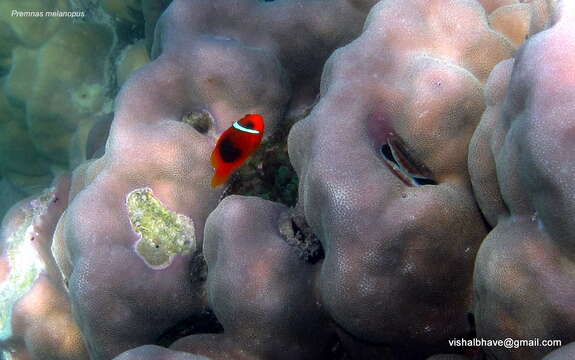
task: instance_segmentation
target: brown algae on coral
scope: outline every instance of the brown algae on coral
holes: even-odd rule
[[[182,118],[182,122],[183,122],[191,126],[197,131],[202,134],[208,135],[214,137],[216,136],[214,127],[213,126],[214,122],[215,122],[212,116],[208,111],[204,110],[200,110],[185,114]]]
[[[151,188],[140,188],[132,191],[127,195],[126,203],[131,226],[140,238],[135,244],[136,253],[150,267],[157,270],[164,269],[170,265],[175,255],[189,253],[195,249],[195,234],[193,221],[188,217],[168,209],[154,196]]]

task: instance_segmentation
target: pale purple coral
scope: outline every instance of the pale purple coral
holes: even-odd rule
[[[571,216],[575,210],[575,185],[573,178],[575,163],[572,158],[575,105],[575,4],[571,1],[562,1],[553,27],[529,39],[514,60],[501,64],[493,74],[487,94],[490,103],[471,145],[470,166],[475,193],[486,217],[494,227],[482,244],[477,258],[475,275],[477,331],[479,336],[503,339],[557,339],[567,343],[575,338],[575,310],[572,303],[575,297],[573,252],[575,248],[573,241],[574,225]],[[514,349],[496,348],[487,349],[494,357],[505,359],[540,359],[554,348],[538,346]]]
[[[573,213],[570,148],[573,107],[573,19],[565,15],[573,6],[565,0],[562,18],[549,30],[529,40],[514,60],[512,42],[490,27],[485,9],[495,17],[498,8],[533,9],[531,35],[547,24],[549,13],[537,18],[537,10],[554,2],[543,0],[520,4],[513,0],[462,0],[383,0],[372,8],[373,0],[211,1],[174,0],[159,20],[151,62],[132,75],[120,92],[108,136],[109,119],[103,119],[88,138],[89,154],[99,157],[76,168],[70,184],[62,181],[60,191],[71,200],[49,205],[41,222],[36,223],[40,251],[49,269],[16,307],[17,336],[11,340],[23,356],[79,359],[88,357],[83,346],[76,346],[74,355],[60,351],[62,342],[40,342],[43,331],[64,318],[77,344],[84,338],[91,359],[250,359],[421,359],[444,352],[465,353],[467,349],[448,347],[447,339],[474,335],[473,312],[480,337],[557,337],[567,342],[573,340],[572,231],[572,223],[561,216]],[[292,128],[288,152],[301,181],[297,209],[256,198],[232,196],[221,201],[222,190],[208,186],[213,170],[208,160],[218,135],[246,113],[257,112],[265,116],[269,133],[312,110]],[[487,349],[499,359],[537,359],[553,348],[513,351]],[[570,345],[548,356],[567,360]],[[464,355],[444,354],[429,359],[465,359]],[[39,314],[29,312],[33,304],[47,304]],[[29,331],[25,324],[44,324],[38,332]],[[490,226],[494,228],[483,243],[477,263],[476,254]],[[474,265],[476,298],[473,304]],[[146,344],[171,345],[171,349]]]
[[[206,285],[209,303],[224,329],[223,334],[205,335],[194,335],[177,341],[171,348],[187,351],[216,359],[316,359],[329,358],[336,339],[335,330],[318,302],[314,279],[319,275],[320,267],[303,261],[293,247],[288,244],[279,231],[280,225],[288,208],[282,205],[255,198],[231,196],[223,200],[207,220],[204,253],[209,270]]]
[[[169,350],[158,346],[149,345],[145,345],[129,351],[123,353],[114,358],[114,360],[208,360],[206,357],[198,356],[187,353]]]
[[[3,282],[0,278],[1,309],[5,311],[7,291],[17,294],[21,291],[26,291],[13,305],[10,316],[10,325],[2,324],[4,328],[0,329],[7,337],[0,342],[0,348],[11,352],[15,359],[31,359],[72,360],[86,357],[87,353],[83,343],[83,337],[72,315],[69,300],[59,271],[51,251],[52,240],[56,225],[67,204],[70,184],[69,175],[58,177],[53,187],[34,197],[23,200],[15,205],[7,215],[3,223],[2,242],[6,242],[8,253],[2,254],[4,260],[8,260],[8,271]]]
[[[570,343],[550,353],[543,358],[543,360],[570,360],[574,358],[575,358],[575,343]]]
[[[170,212],[191,219],[198,250],[202,245],[205,219],[217,203],[222,190],[209,187],[209,180],[212,174],[209,157],[218,135],[246,113],[261,113],[266,119],[266,127],[271,134],[284,114],[291,95],[290,88],[301,89],[315,86],[323,61],[334,48],[351,39],[360,29],[365,13],[344,1],[285,2],[269,4],[252,1],[237,2],[233,7],[226,1],[187,1],[175,0],[160,18],[153,54],[156,59],[137,71],[125,84],[116,102],[116,111],[103,157],[76,169],[72,186],[72,200],[56,235],[60,266],[68,282],[75,315],[84,334],[91,356],[95,359],[105,359],[136,346],[157,342],[171,327],[203,312],[206,306],[203,290],[203,261],[198,251],[174,256],[169,266],[149,266],[133,248],[138,239],[138,225],[130,221],[125,199],[133,190],[150,188],[158,201]],[[207,124],[207,128],[195,126],[199,117]],[[335,15],[346,15],[345,28]],[[312,77],[311,83],[302,81],[304,77]],[[302,96],[309,104],[314,98]],[[254,14],[254,21],[245,21]],[[193,273],[189,280],[190,267]]]
[[[318,281],[320,297],[329,314],[342,329],[344,343],[360,354],[363,349],[370,354],[364,358],[378,357],[388,346],[405,358],[420,357],[447,345],[447,339],[470,333],[471,281],[475,254],[486,230],[472,195],[467,172],[467,145],[483,110],[482,84],[494,65],[511,54],[510,45],[488,27],[484,11],[479,4],[467,1],[383,1],[374,6],[367,20],[363,34],[351,44],[340,49],[331,56],[324,69],[321,97],[309,116],[295,125],[289,136],[290,157],[300,177],[299,207],[324,246],[326,255]],[[369,349],[379,343],[381,350]]]

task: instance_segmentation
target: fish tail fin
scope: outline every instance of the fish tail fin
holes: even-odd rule
[[[217,158],[217,155],[215,150],[214,150],[211,155],[211,164],[213,168],[218,168],[219,162]]]
[[[218,172],[219,169],[218,168],[212,178],[211,182],[211,186],[215,188],[223,184],[227,181],[228,177],[226,174],[219,171]]]
[[[214,169],[215,169],[215,173],[212,178],[211,183],[211,185],[214,189],[224,183],[227,179],[227,176],[223,173],[218,156],[216,151],[217,147],[215,148],[211,155],[211,164]]]

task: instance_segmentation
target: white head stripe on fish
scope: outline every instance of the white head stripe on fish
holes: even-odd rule
[[[251,129],[241,126],[237,121],[233,123],[233,127],[237,129],[238,130],[249,133],[254,134],[259,134],[260,132],[260,131],[252,129]]]

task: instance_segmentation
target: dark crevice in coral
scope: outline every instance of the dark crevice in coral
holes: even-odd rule
[[[297,215],[291,209],[281,214],[278,222],[279,231],[286,243],[294,248],[299,258],[300,258],[306,262],[313,264],[324,258],[324,251],[319,239],[312,230],[303,216]]]
[[[4,351],[8,352],[12,352],[13,348],[13,346],[10,342],[9,340],[4,339],[0,339],[0,360],[4,360],[5,359],[4,355]]]
[[[224,192],[223,197],[235,194],[249,196],[256,196],[268,200],[278,202],[290,207],[294,207],[297,201],[298,187],[298,177],[289,160],[287,145],[287,136],[294,121],[286,121],[271,136],[263,141],[261,146],[256,152],[236,173],[232,175],[229,185]]]
[[[135,21],[130,22],[128,21],[117,21],[116,25],[117,27],[117,32],[119,40],[126,43],[134,43],[141,39],[145,39],[145,19],[142,10],[138,10],[128,7],[129,16]]]
[[[152,59],[157,57],[161,51],[161,43],[157,41],[160,37],[160,31],[155,31],[158,20],[161,15],[167,8],[170,4],[172,0],[142,0],[142,5],[145,22],[145,31],[146,47]],[[155,52],[152,51],[153,46],[158,46]]]
[[[476,333],[475,318],[473,313],[469,312],[467,314],[467,319],[469,326],[471,330],[470,331],[469,337],[472,338],[476,337]]]
[[[105,146],[108,138],[114,115],[114,112],[109,114],[105,115],[98,118],[92,128],[91,128],[87,138],[86,145],[86,159],[92,159],[101,157],[105,152]]]
[[[437,183],[433,180],[428,178],[422,177],[413,177],[413,180],[415,184],[419,186],[428,185],[437,185]]]
[[[385,163],[396,176],[404,183],[409,186],[437,185],[437,182],[431,178],[431,171],[422,163],[413,158],[407,149],[402,139],[395,135],[388,139],[386,144],[381,145],[380,152],[384,159]]]
[[[388,143],[390,146],[394,156],[399,162],[402,167],[409,173],[415,176],[430,178],[433,176],[429,168],[417,158],[413,156],[413,152],[402,138],[397,135],[395,135],[388,139]]]
[[[190,267],[189,269],[190,273],[191,281],[195,283],[204,283],[207,278],[207,264],[203,255],[202,251],[197,251],[193,254],[193,258],[190,261]]]
[[[315,104],[315,102],[302,106],[298,106],[299,111],[286,114],[280,122],[272,135],[264,139],[258,150],[252,155],[242,167],[231,176],[229,184],[224,191],[220,200],[229,195],[234,195],[256,196],[268,200],[281,203],[289,207],[294,207],[297,202],[299,179],[289,159],[287,141],[291,127],[297,122],[309,115]],[[294,101],[292,97],[288,106],[289,109]],[[316,103],[320,97],[316,96]]]
[[[104,85],[105,89],[104,94],[107,99],[114,99],[118,92],[115,61],[121,51],[127,43],[119,38],[118,33],[119,27],[117,22],[106,19],[108,16],[100,5],[100,1],[86,0],[71,0],[72,7],[84,12],[85,16],[73,19],[75,23],[97,24],[106,27],[110,32],[113,39],[112,45],[107,54],[107,59],[104,63],[105,80]]]
[[[84,17],[74,19],[75,22],[98,24],[108,27],[112,31],[114,38],[113,44],[108,54],[108,64],[106,67],[106,77],[107,81],[105,93],[106,97],[113,100],[118,94],[120,89],[117,78],[117,60],[120,56],[121,52],[129,45],[134,44],[141,40],[146,40],[146,21],[141,4],[137,4],[137,8],[126,7],[128,14],[131,20],[124,19],[108,14],[104,9],[99,0],[94,1],[90,0],[72,0],[74,8],[80,9],[86,13]]]
[[[399,166],[398,162],[394,158],[389,144],[383,144],[381,148],[381,152],[385,159],[389,161],[394,163]]]
[[[330,350],[331,350],[330,359],[333,360],[351,360],[351,358],[347,352],[346,351],[339,337],[336,337]]]
[[[167,347],[177,340],[190,335],[196,334],[215,333],[219,333],[223,332],[223,327],[216,317],[212,310],[208,308],[204,308],[201,312],[193,315],[177,324],[163,333],[156,343],[158,345]],[[204,257],[201,251],[196,251],[190,261],[190,276],[193,283],[201,284],[205,283],[207,276],[207,265]]]
[[[200,314],[196,314],[180,322],[168,330],[156,341],[156,345],[168,347],[176,341],[187,336],[196,334],[217,333],[223,333],[223,328],[212,311],[206,307]]]
[[[178,323],[163,333],[157,341],[157,345],[168,347],[176,341],[184,337],[195,334],[218,333],[223,332],[223,327],[211,309],[206,307],[201,311]],[[190,261],[190,270],[191,281],[194,283],[204,284],[207,277],[207,265],[204,257],[201,251],[196,251]],[[201,284],[199,287],[202,288]]]

